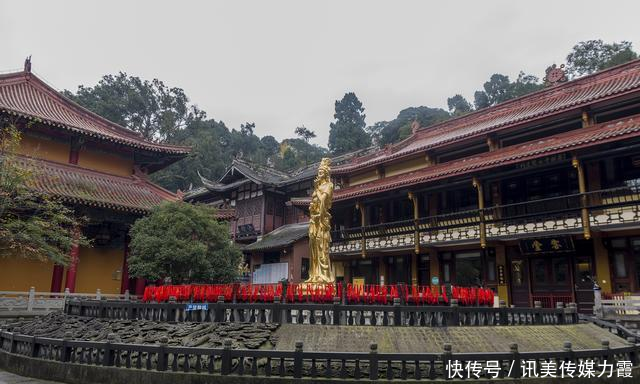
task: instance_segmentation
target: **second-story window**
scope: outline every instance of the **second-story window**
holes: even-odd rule
[[[476,190],[472,187],[446,191],[441,193],[438,200],[439,204],[439,213],[444,214],[477,209],[478,207],[478,195]]]

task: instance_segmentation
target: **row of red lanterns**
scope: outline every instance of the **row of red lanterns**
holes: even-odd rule
[[[286,292],[282,283],[275,284],[224,284],[202,285],[176,285],[150,286],[146,287],[143,296],[143,302],[167,302],[173,296],[177,302],[217,302],[219,297],[223,297],[225,302],[274,302],[276,297],[290,303],[332,303],[335,298],[343,298],[343,284],[287,284]],[[407,303],[418,305],[448,305],[451,299],[456,299],[459,305],[492,305],[494,300],[494,293],[491,289],[471,287],[445,286],[372,285],[362,285],[346,284],[344,295],[347,304],[392,304],[395,299],[403,299]]]

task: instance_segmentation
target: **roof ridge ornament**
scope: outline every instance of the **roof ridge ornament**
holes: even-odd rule
[[[565,65],[561,64],[559,67],[554,63],[545,70],[546,75],[543,79],[546,86],[551,86],[566,82],[568,81],[565,70],[564,71]]]
[[[31,55],[29,55],[29,56],[25,58],[24,65],[24,72],[27,73],[31,73]]]

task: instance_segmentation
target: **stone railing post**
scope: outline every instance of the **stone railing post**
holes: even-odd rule
[[[338,325],[342,324],[341,317],[342,319],[343,314],[341,302],[341,298],[339,297],[334,297],[333,300],[333,309],[332,307],[333,314],[332,319],[333,321],[333,325]]]
[[[96,291],[96,300],[101,300],[102,298],[101,289],[98,288]]]
[[[452,360],[452,345],[446,342],[443,346],[442,361],[443,375],[446,380],[450,379],[449,378],[447,374],[448,370],[447,367],[449,367]]]
[[[557,324],[565,324],[564,311],[564,304],[561,302],[557,302],[556,305],[556,314]]]
[[[508,312],[505,300],[500,300],[499,303],[499,323],[504,326],[508,325]]]
[[[10,334],[9,341],[10,342],[9,351],[11,353],[16,353],[17,349],[17,342],[16,342],[14,333],[13,332]]]
[[[594,315],[598,318],[603,318],[604,314],[602,303],[602,293],[601,289],[598,287],[594,289],[594,305],[593,309]]]
[[[403,324],[402,319],[401,302],[399,298],[394,298],[393,301],[393,324],[389,325],[399,326]]]
[[[177,309],[175,303],[176,305],[176,297],[174,296],[170,296],[168,301],[166,305],[167,321],[167,322],[172,323],[176,322],[177,321],[176,316]]]
[[[221,375],[229,375],[231,370],[231,353],[232,339],[225,339],[223,343],[223,350],[221,354]]]
[[[281,299],[279,296],[275,296],[274,299],[272,306],[271,315],[271,322],[273,323],[277,323],[277,324],[281,323],[281,318],[282,312],[281,305]]]
[[[456,299],[450,299],[451,315],[450,323],[447,324],[450,326],[459,326],[460,324],[460,315],[458,311],[458,300]]]
[[[32,312],[34,310],[35,300],[35,287],[30,287],[28,295],[27,306],[27,310],[28,312]]]
[[[511,359],[513,368],[511,372],[511,378],[517,378],[521,377],[520,366],[520,361],[518,345],[517,343],[511,343],[510,346]]]
[[[160,343],[158,347],[158,353],[157,370],[160,371],[166,371],[167,367],[167,365],[168,355],[166,351],[166,347],[168,344],[168,337],[163,335],[160,339]]]
[[[542,310],[542,305],[541,301],[534,301],[534,310],[535,308],[534,317],[534,324],[537,325],[543,324],[542,313],[541,308]]]
[[[37,357],[38,353],[38,350],[35,336],[33,336],[31,337],[30,348],[30,356],[33,357]]]
[[[611,350],[610,349],[610,344],[609,340],[604,339],[602,340],[601,341],[601,350],[602,348],[605,352],[604,358],[605,360],[609,360],[610,355],[607,351]]]
[[[629,359],[633,367],[638,366],[638,365],[640,361],[638,354],[638,347],[636,346],[629,354]],[[635,346],[636,344],[636,337],[632,336],[628,336],[626,340],[629,345]]]
[[[60,356],[61,361],[64,362],[69,362],[70,360],[71,350],[72,348],[68,346],[68,340],[69,342],[72,338],[72,334],[70,331],[66,331],[64,334],[62,342],[62,350]]]
[[[575,360],[573,358],[572,343],[569,341],[565,341],[563,344],[563,352],[567,353],[566,354],[564,361],[567,362]]]
[[[217,301],[215,305],[214,315],[215,317],[215,321],[218,322],[224,322],[224,312],[225,312],[223,307],[224,301],[224,296],[221,295],[217,297]]]
[[[369,362],[369,379],[372,380],[376,380],[377,382],[378,376],[378,357],[377,355],[378,351],[378,347],[377,343],[371,343],[370,345]]]
[[[303,354],[303,342],[301,341],[296,341],[295,343],[294,360],[294,378],[301,378],[302,376]]]
[[[112,346],[112,345],[115,341],[115,334],[110,332],[107,336],[107,340],[105,344],[105,346],[103,358],[103,366],[113,366],[114,361],[114,352]]]
[[[578,311],[577,304],[573,302],[568,304],[567,308],[565,310],[565,321],[574,324],[578,323],[579,319],[578,318]]]
[[[124,300],[126,301],[130,301],[130,292],[127,288],[127,290],[125,290],[124,295]]]

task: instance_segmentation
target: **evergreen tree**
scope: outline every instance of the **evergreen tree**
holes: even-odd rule
[[[229,241],[228,224],[214,220],[213,208],[203,205],[196,205],[180,202],[163,203],[154,209],[150,215],[137,220],[131,228],[130,256],[128,262],[130,276],[154,280],[170,278],[172,283],[228,283],[233,281],[239,276],[239,268],[242,256],[238,248]]]
[[[345,94],[343,98],[335,102],[335,122],[330,124],[329,140],[328,145],[331,152],[336,155],[342,154],[359,149],[365,148],[371,145],[371,139],[364,129],[366,125],[365,120],[364,107],[353,91]]]
[[[590,40],[580,42],[574,46],[566,58],[567,64],[567,73],[569,77],[573,78],[585,75],[633,60],[638,58],[637,53],[633,51],[631,42],[627,41],[616,42],[609,44],[605,43],[601,40]]]

